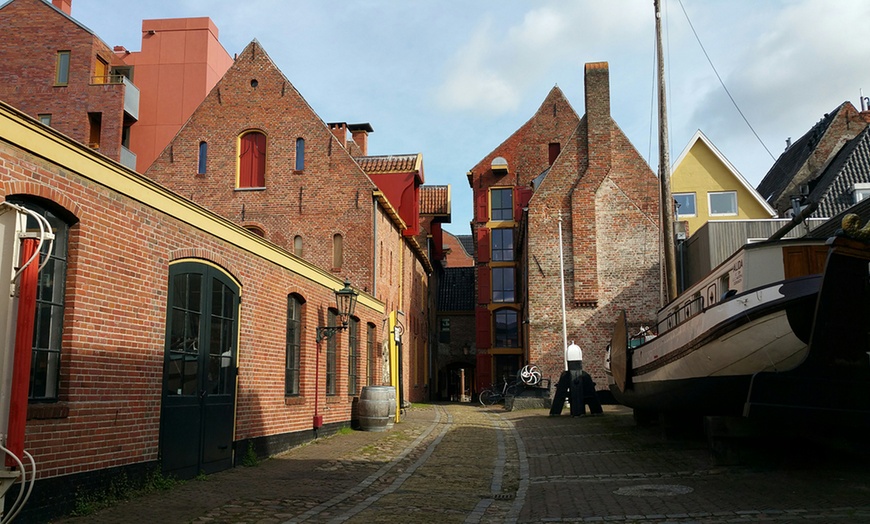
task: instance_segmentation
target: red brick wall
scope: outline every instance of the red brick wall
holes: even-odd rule
[[[255,223],[263,228],[267,239],[292,251],[294,236],[303,237],[303,258],[319,267],[334,269],[335,274],[348,278],[356,287],[373,289],[373,214],[372,191],[376,188],[322,121],[256,42],[251,42],[166,149],[147,171],[146,176],[238,223]],[[238,136],[248,129],[258,129],[267,135],[266,188],[261,190],[236,190]],[[344,262],[342,268],[333,268],[332,238],[341,233],[344,244]],[[196,175],[200,141],[208,142],[208,162],[206,175]],[[303,171],[296,171],[296,138],[305,139],[305,163]]]
[[[52,127],[81,143],[89,143],[89,129],[88,112],[102,113],[102,125],[99,153],[115,160],[119,160],[124,113],[123,109],[124,85],[90,85],[98,54],[110,65],[117,60],[113,52],[96,37],[40,0],[18,0],[0,8],[0,32],[3,36],[3,44],[0,48],[0,99],[35,117],[40,114],[50,114]],[[57,51],[70,51],[70,66],[68,86],[55,86]]]
[[[603,368],[604,354],[618,309],[627,309],[631,322],[650,322],[659,306],[660,289],[657,179],[632,145],[604,111],[610,97],[603,92],[607,87],[607,64],[587,69],[587,115],[530,202],[528,226],[528,257],[536,262],[528,264],[530,360],[540,366],[545,377],[557,378],[564,366],[559,255],[559,214],[563,216],[562,232],[568,344],[573,340],[583,351],[583,363],[601,390],[607,386]]]
[[[240,333],[236,439],[310,430],[313,412],[315,381],[320,376],[320,404],[325,424],[350,420],[352,398],[347,396],[347,334],[338,334],[339,395],[327,402],[323,396],[324,358],[319,371],[313,370],[316,353],[315,326],[322,325],[326,308],[335,302],[332,290],[222,240],[49,162],[2,142],[0,146],[0,197],[17,194],[36,195],[63,206],[80,220],[71,230],[59,401],[54,412],[34,410],[55,418],[28,419],[26,445],[39,463],[41,478],[153,460],[157,458],[169,262],[193,257],[215,263],[241,282]],[[283,383],[287,293],[298,293],[304,297],[301,397],[285,398]],[[377,340],[384,341],[383,315],[362,305],[355,311],[363,326],[369,322],[377,326]],[[363,366],[359,381],[366,383]]]

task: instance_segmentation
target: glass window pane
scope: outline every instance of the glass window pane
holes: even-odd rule
[[[676,211],[678,216],[696,216],[696,201],[694,193],[687,193],[683,194],[675,194],[673,197],[677,204],[677,207]]]
[[[512,198],[513,190],[510,188],[499,188],[497,189],[492,189],[490,194],[491,202],[492,220],[513,220],[513,207]]]
[[[497,310],[494,316],[495,326],[495,338],[494,342],[496,347],[519,347],[518,326],[518,315],[516,311],[508,309]]]
[[[63,85],[68,84],[69,80],[70,56],[70,51],[60,51],[57,56],[56,79],[56,84]]]
[[[720,193],[709,193],[710,211],[710,215],[733,215],[737,213],[737,209],[736,192],[722,192]]]
[[[513,267],[497,267],[492,269],[492,284],[493,302],[515,302],[515,280]]]

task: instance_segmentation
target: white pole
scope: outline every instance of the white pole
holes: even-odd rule
[[[560,211],[558,220],[559,228],[559,235],[560,271],[562,320],[563,340],[563,350],[564,370],[568,370],[567,357],[567,328],[566,317],[565,294],[564,271],[562,236],[562,215]]]

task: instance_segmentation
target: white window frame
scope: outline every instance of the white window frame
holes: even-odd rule
[[[707,192],[708,200],[708,208],[710,216],[737,216],[738,214],[737,191],[719,191],[715,192]],[[725,194],[729,194],[733,195],[734,208],[734,212],[720,213],[714,213],[712,206],[712,195],[723,195]]]
[[[856,204],[862,200],[870,198],[870,183],[855,183],[852,188],[853,198],[853,204]]]
[[[678,217],[697,217],[697,198],[696,193],[692,192],[687,192],[685,193],[674,193],[673,196],[675,200],[677,196],[691,196],[693,201],[694,209],[694,213],[689,214],[680,212],[680,207],[677,208],[677,213],[676,213]]]

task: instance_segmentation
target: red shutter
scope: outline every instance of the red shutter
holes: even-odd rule
[[[517,187],[515,193],[515,219],[518,223],[522,218],[523,208],[527,207],[533,192],[532,188],[528,187]]]
[[[477,222],[483,223],[488,221],[488,191],[481,189],[475,197],[475,217]]]
[[[491,347],[491,321],[489,309],[485,307],[478,307],[476,310],[476,316],[475,320],[476,326],[476,347],[479,349],[487,349]]]
[[[266,138],[264,134],[256,132],[244,134],[241,139],[241,145],[239,169],[239,187],[245,188],[250,187],[265,187],[266,145]]]
[[[491,302],[491,269],[487,266],[478,266],[478,304],[487,304]]]
[[[491,251],[490,246],[490,230],[487,228],[479,227],[477,230],[477,262],[484,263],[488,263],[490,260],[490,255]]]
[[[476,371],[477,391],[478,392],[491,387],[492,383],[492,356],[489,354],[481,354],[479,353],[476,355],[477,359]]]

